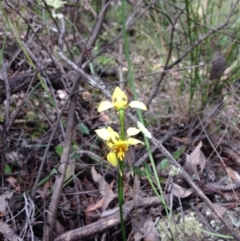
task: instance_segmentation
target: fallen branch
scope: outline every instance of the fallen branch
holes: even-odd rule
[[[112,227],[120,224],[119,213],[120,212],[116,212],[116,213],[108,217],[99,219],[98,221],[88,225],[65,233],[53,240],[56,241],[72,241],[84,239],[85,240],[86,238],[96,234]],[[125,220],[135,208],[145,207],[145,208],[157,205],[161,204],[160,203],[160,201],[158,197],[150,197],[146,198],[139,198],[138,200],[130,201],[126,202],[123,207],[124,219]]]

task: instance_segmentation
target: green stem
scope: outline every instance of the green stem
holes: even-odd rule
[[[124,110],[122,109],[119,110],[120,124],[121,129],[120,138],[121,140],[125,140],[125,127],[124,114]]]
[[[123,194],[124,196],[123,189],[123,178],[124,164],[123,160],[119,160],[118,158],[119,169],[120,169],[118,173],[118,191],[119,205],[120,219],[122,234],[123,240],[126,241],[126,234],[124,222],[123,215]],[[125,129],[124,114],[124,110],[119,110],[120,124],[121,128],[120,139],[123,140],[125,139]]]
[[[121,172],[122,173],[118,172],[118,191],[119,205],[120,219],[122,234],[123,240],[126,241],[126,234],[124,222],[123,213],[123,176],[120,174],[123,173],[123,169],[124,169],[123,161],[119,161],[119,167],[121,171]]]

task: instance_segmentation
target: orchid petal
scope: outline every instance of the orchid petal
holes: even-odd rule
[[[110,139],[115,143],[117,141],[119,141],[119,134],[116,132],[109,126],[107,129],[110,135]]]
[[[141,130],[134,127],[131,127],[127,129],[127,135],[128,137],[133,136],[138,134]]]
[[[152,138],[152,134],[142,123],[138,121],[137,124],[138,128],[141,130],[144,135],[150,139]]]
[[[128,99],[125,93],[118,87],[116,87],[112,96],[112,102],[114,106],[117,110],[122,109],[122,108],[125,109],[127,105]]]
[[[101,112],[109,109],[114,107],[113,103],[112,103],[109,101],[102,101],[99,106],[98,108],[98,112]]]
[[[137,139],[133,138],[129,138],[127,141],[129,145],[143,144],[143,145],[145,144],[141,141]]]
[[[129,104],[130,107],[133,108],[138,108],[143,110],[147,110],[147,108],[143,102],[137,101],[131,101]]]
[[[99,137],[106,141],[108,141],[111,137],[111,136],[108,130],[104,128],[100,129],[95,130],[95,131]]]
[[[118,162],[116,153],[112,152],[110,152],[107,156],[107,160],[114,166],[116,167],[118,164]]]

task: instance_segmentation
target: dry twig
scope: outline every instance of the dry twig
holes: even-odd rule
[[[55,239],[54,241],[72,241],[77,240],[84,239],[98,233],[117,225],[120,223],[119,214],[119,212],[116,212],[116,213],[108,217],[99,219],[98,221],[77,229],[69,231]],[[145,208],[158,205],[160,204],[160,200],[156,197],[150,197],[148,198],[139,198],[138,200],[134,200],[126,202],[123,207],[124,216],[124,220],[126,220],[130,213],[136,208],[145,207]]]

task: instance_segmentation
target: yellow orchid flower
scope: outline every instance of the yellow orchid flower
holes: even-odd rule
[[[122,161],[124,160],[125,154],[128,150],[129,145],[135,145],[140,143],[144,145],[145,144],[141,141],[137,139],[130,137],[137,134],[141,131],[140,130],[136,128],[128,128],[127,133],[127,139],[125,140],[120,140],[120,137],[118,133],[114,131],[111,127],[106,128],[108,129],[104,128],[96,130],[95,131],[99,137],[106,141],[107,145],[110,149],[110,153],[107,155],[107,159],[113,166],[117,166],[118,165],[117,160],[117,158]]]
[[[128,99],[125,93],[118,87],[116,87],[113,93],[112,98],[112,102],[108,101],[105,101],[101,102],[98,108],[98,112],[101,112],[107,110],[111,108],[115,108],[118,111],[122,109],[126,109],[128,105],[129,106],[133,108],[138,108],[144,110],[146,110],[147,109],[144,103],[139,101],[133,101],[128,104]]]

